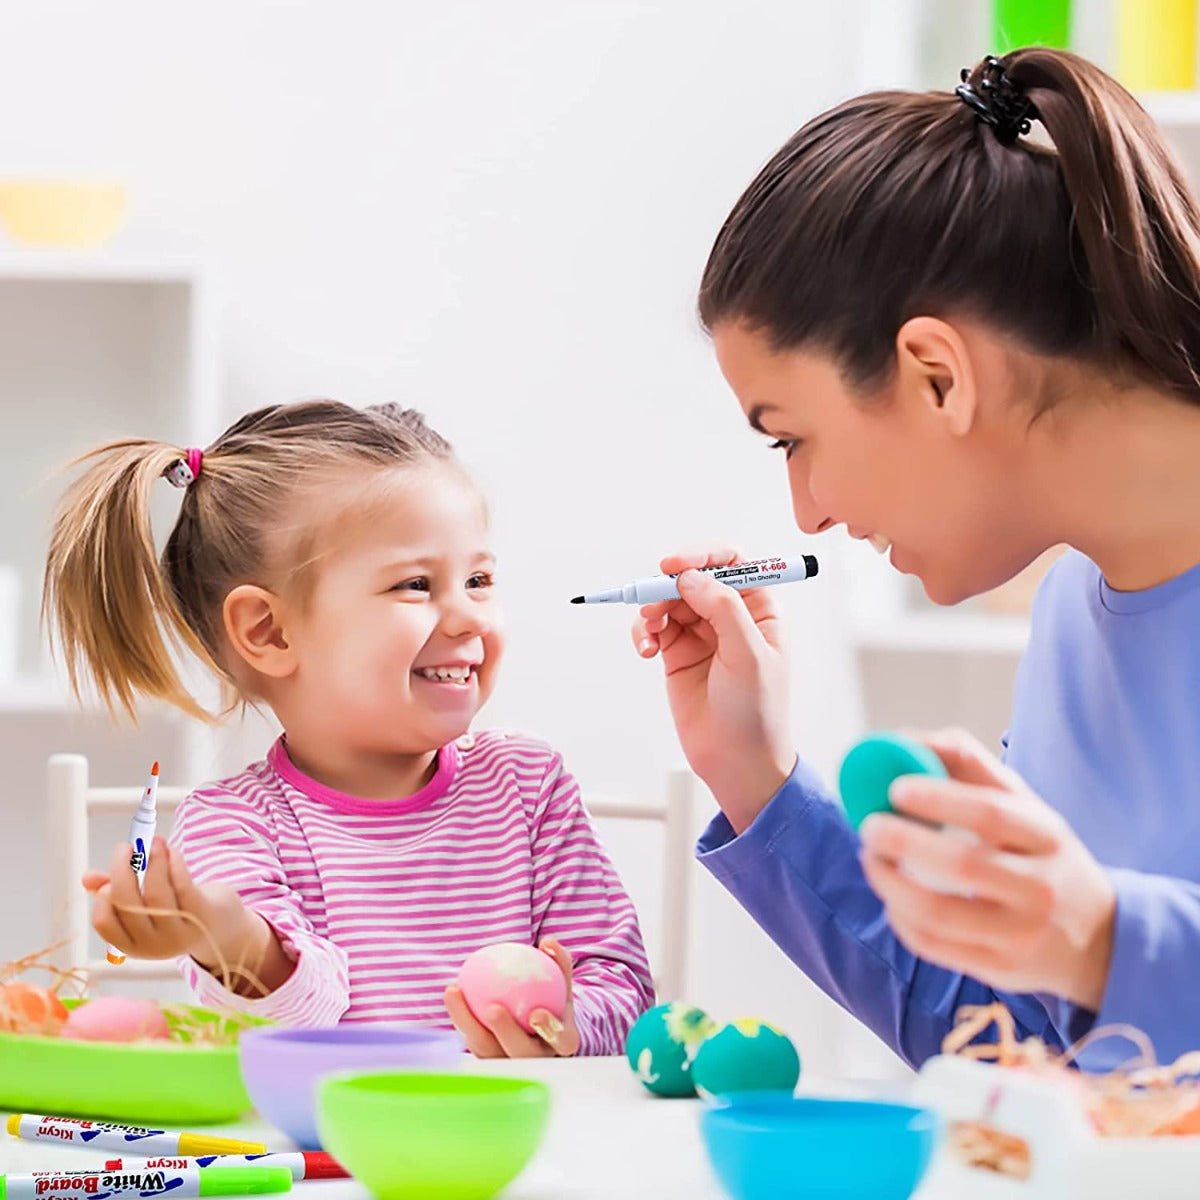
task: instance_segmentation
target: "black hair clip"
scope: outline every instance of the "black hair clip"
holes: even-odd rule
[[[1000,61],[996,56],[988,55],[984,61],[977,86],[969,82],[971,71],[963,67],[960,77],[962,82],[955,90],[956,95],[976,113],[978,118],[991,126],[1001,144],[1012,145],[1020,135],[1030,132],[1032,120],[1040,119],[1035,105],[1006,74]]]

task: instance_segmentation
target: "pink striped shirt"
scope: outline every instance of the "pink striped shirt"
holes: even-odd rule
[[[533,944],[552,935],[572,956],[576,1018],[583,1054],[620,1053],[630,1024],[653,1002],[653,988],[635,911],[583,808],[577,784],[552,748],[528,736],[490,731],[467,736],[441,749],[432,781],[410,797],[387,801],[365,800],[334,791],[298,771],[280,738],[263,760],[236,776],[196,790],[180,807],[171,836],[197,882],[229,884],[271,924],[296,966],[290,978],[270,996],[251,1001],[233,994],[189,958],[181,968],[200,1002],[248,1010],[293,1025],[321,1026],[343,1021],[414,1021],[450,1028],[442,993],[471,951],[503,940]]]

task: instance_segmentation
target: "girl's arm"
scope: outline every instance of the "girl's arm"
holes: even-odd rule
[[[334,1025],[350,1005],[347,957],[342,949],[316,933],[304,910],[302,898],[290,887],[274,845],[274,832],[267,818],[254,807],[235,796],[206,795],[191,795],[178,811],[170,839],[197,885],[227,885],[236,891],[247,908],[267,926],[264,936],[276,943],[266,947],[269,962],[281,952],[293,965],[289,975],[266,995],[252,998],[259,991],[244,979],[236,981],[233,992],[223,984],[213,954],[201,951],[180,960],[181,972],[201,1003],[239,1009],[292,1025],[315,1027]]]
[[[569,953],[573,964],[574,1012],[580,1039],[579,1054],[615,1054],[623,1052],[628,1029],[654,999],[651,976],[634,908],[596,834],[580,799],[579,786],[554,753],[538,793],[533,834],[533,929],[536,943],[550,937]]]

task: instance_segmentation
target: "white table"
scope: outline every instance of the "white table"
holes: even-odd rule
[[[623,1057],[564,1060],[483,1061],[470,1063],[464,1070],[541,1079],[552,1087],[551,1117],[543,1144],[525,1172],[502,1194],[508,1200],[727,1200],[710,1169],[699,1132],[700,1100],[654,1098],[636,1081]],[[96,1151],[14,1139],[0,1132],[0,1170],[11,1173],[62,1167],[73,1161],[83,1167],[103,1161]],[[292,1149],[291,1144],[268,1125],[254,1118],[231,1125],[192,1130],[265,1142],[271,1150]],[[301,1185],[311,1200],[368,1200],[368,1192],[355,1181],[322,1181]],[[962,1200],[962,1193],[926,1187],[917,1195],[923,1200]],[[806,1082],[801,1090],[830,1094],[865,1094],[851,1086],[825,1087]]]

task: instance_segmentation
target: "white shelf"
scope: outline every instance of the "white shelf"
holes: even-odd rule
[[[859,650],[875,652],[932,652],[1020,656],[1028,644],[1030,625],[1027,618],[984,613],[916,612],[859,622],[854,631],[854,643]]]
[[[0,253],[0,279],[15,280],[47,280],[59,282],[150,283],[196,283],[201,273],[198,262],[183,257],[160,255],[143,255],[106,251],[67,251],[56,249],[14,249],[5,247]]]

